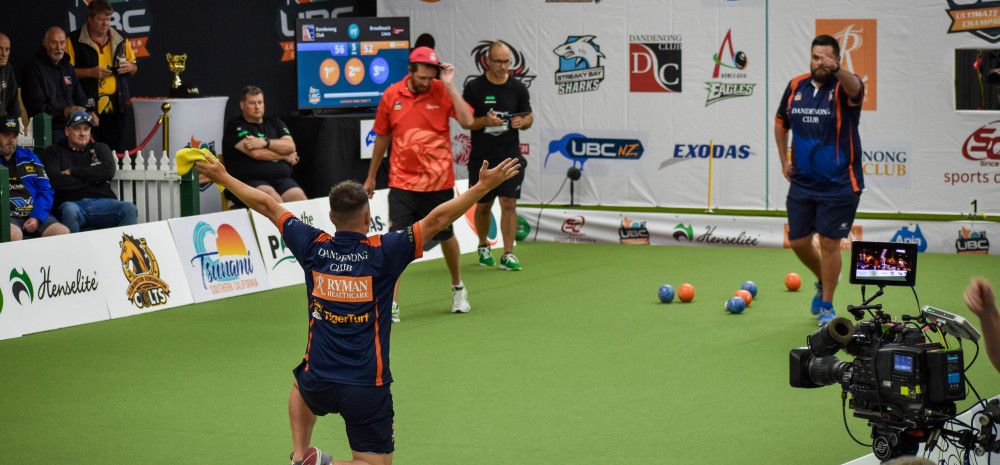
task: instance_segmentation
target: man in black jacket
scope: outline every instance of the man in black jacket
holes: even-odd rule
[[[125,135],[131,106],[131,95],[129,87],[129,79],[137,70],[136,57],[127,39],[123,34],[111,27],[111,20],[115,12],[106,0],[95,0],[89,5],[86,23],[79,29],[70,33],[66,51],[74,65],[84,90],[88,97],[94,99],[97,113],[101,116],[101,124],[94,133],[95,139],[105,143],[118,152],[126,151]]]
[[[74,233],[84,229],[94,229],[137,224],[137,211],[135,205],[117,200],[110,184],[117,165],[107,144],[91,141],[91,116],[84,112],[78,111],[71,114],[65,129],[66,140],[49,146],[43,154],[42,159],[55,192],[55,203],[60,220]]]
[[[11,52],[11,41],[7,35],[0,33],[0,117],[9,116],[20,117],[20,110],[17,99],[18,86],[13,69],[9,59]]]
[[[32,116],[42,113],[46,113],[52,116],[52,131],[53,143],[61,141],[65,138],[64,128],[69,115],[76,111],[84,111],[87,104],[87,97],[66,52],[66,34],[60,27],[50,27],[46,33],[42,42],[42,47],[25,69],[23,76],[22,99],[28,114]],[[91,113],[94,126],[100,124],[95,114]]]

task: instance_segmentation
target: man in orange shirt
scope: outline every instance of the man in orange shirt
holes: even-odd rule
[[[429,47],[417,47],[410,54],[409,74],[384,92],[375,118],[374,131],[377,135],[373,147],[373,156],[364,188],[370,197],[374,194],[375,178],[391,139],[392,143],[389,178],[390,193],[388,199],[391,229],[411,224],[425,216],[436,207],[454,197],[454,175],[449,118],[455,118],[464,128],[473,122],[472,110],[453,84],[454,66],[440,62],[435,51]],[[450,225],[432,238],[440,242],[452,280],[452,312],[465,313],[471,310],[466,289],[461,280],[459,265],[460,249]],[[392,306],[392,321],[399,323],[399,309],[395,297]]]

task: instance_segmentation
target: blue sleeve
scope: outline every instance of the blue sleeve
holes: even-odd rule
[[[290,213],[286,213],[280,218],[279,225],[279,231],[286,247],[288,248],[303,267],[309,262],[313,251],[317,244],[330,237],[321,230],[306,224]]]
[[[846,108],[850,110],[855,110],[855,112],[860,113],[860,109],[864,99],[866,89],[863,81],[860,77],[855,74],[855,77],[857,77],[861,85],[861,88],[858,96],[854,98],[848,97],[845,91],[842,91],[843,98],[843,102]],[[843,85],[838,82],[838,83],[843,90]]]
[[[422,244],[418,224],[414,224],[403,229],[391,232],[383,235],[381,241],[384,253],[386,269],[391,273],[397,275],[401,274],[408,264],[422,255]]]
[[[35,218],[40,222],[44,223],[49,217],[53,205],[54,197],[54,191],[45,172],[44,166],[35,154],[29,152],[30,161],[25,168],[25,175],[21,180],[29,190],[32,197],[33,208],[30,216]]]
[[[789,82],[779,102],[776,117],[776,123],[780,124],[785,128],[790,128],[787,116],[787,104],[792,90],[791,86],[791,82]]]

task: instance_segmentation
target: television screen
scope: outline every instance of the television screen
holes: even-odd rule
[[[387,87],[403,78],[408,72],[408,60],[410,48],[409,31],[409,17],[373,18],[333,18],[300,19],[296,21],[297,100],[299,109],[352,108],[377,106],[383,92]]]
[[[917,255],[916,244],[909,243],[873,242],[853,241],[851,255],[850,282],[855,284],[890,285],[911,286],[915,285]]]

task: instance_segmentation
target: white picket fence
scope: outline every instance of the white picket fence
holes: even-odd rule
[[[167,156],[166,152],[147,151],[149,152],[139,152],[133,157],[115,154],[118,161],[118,168],[112,181],[112,187],[120,200],[132,202],[137,206],[139,223],[164,220],[181,216],[180,195],[180,177],[177,172],[173,157]]]

